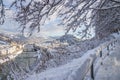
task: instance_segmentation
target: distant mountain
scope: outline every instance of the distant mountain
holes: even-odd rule
[[[74,44],[80,41],[79,40],[79,39],[74,36],[70,34],[66,34],[68,35],[63,35],[63,36],[55,40],[57,40],[61,42],[66,42],[70,44]]]
[[[62,36],[49,36],[49,39],[54,40],[60,38]]]

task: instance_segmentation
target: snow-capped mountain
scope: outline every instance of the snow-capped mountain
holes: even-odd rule
[[[61,42],[66,42],[71,45],[73,44],[77,44],[75,43],[79,42],[79,39],[74,36],[70,34],[65,34],[67,35],[64,35],[61,37],[55,40],[57,40]]]

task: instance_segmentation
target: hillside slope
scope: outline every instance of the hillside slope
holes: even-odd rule
[[[38,73],[35,73],[31,75],[29,75],[29,77],[25,80],[83,80],[83,77],[86,80],[91,80],[90,73],[87,74],[88,70],[89,70],[88,67],[90,67],[91,63],[94,59],[93,57],[95,53],[96,55],[96,50],[102,52],[104,56],[99,60],[99,58],[97,61],[95,65],[98,67],[99,65],[98,71],[94,73],[94,76],[95,80],[119,80],[119,77],[120,73],[117,73],[114,71],[113,70],[119,70],[120,64],[119,66],[120,61],[119,58],[120,56],[118,54],[120,49],[119,44],[120,46],[120,42],[119,38],[120,36],[115,34],[112,34],[114,37],[116,41],[116,42],[115,44],[114,39],[110,41],[106,42],[103,44],[102,44],[96,48],[93,49],[86,52],[82,57],[75,59],[72,60],[68,63],[55,68],[44,70],[46,71],[36,74]],[[109,51],[107,46],[107,48],[104,47],[108,44],[107,43],[109,44],[110,42],[110,49]],[[101,50],[101,47],[103,47],[103,50]],[[111,64],[111,60],[112,62],[114,64]],[[105,51],[108,50],[108,52]],[[102,64],[101,62],[102,59]],[[99,55],[98,53],[97,55]],[[106,53],[106,57],[105,55]],[[118,72],[120,71],[116,71]],[[115,45],[112,45],[113,44]],[[107,70],[104,70],[105,69]]]

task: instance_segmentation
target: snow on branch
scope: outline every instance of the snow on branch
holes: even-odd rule
[[[102,10],[114,8],[120,7],[120,5],[116,5],[116,6],[107,7],[99,8],[89,8],[91,9]]]
[[[4,22],[5,12],[4,9],[5,11],[4,7],[3,0],[0,0],[0,24],[3,24]]]
[[[116,3],[120,3],[120,1],[118,0],[111,0],[111,1]]]
[[[74,33],[79,27],[80,29],[83,25],[85,26],[87,30],[82,31],[81,34],[86,34],[84,35],[82,36],[87,36],[85,35],[89,33],[88,32],[89,28],[93,27],[100,28],[100,29],[103,28],[102,31],[104,28],[101,26],[109,26],[108,24],[112,23],[110,22],[114,22],[115,25],[117,20],[118,19],[119,21],[119,15],[118,17],[120,6],[119,4],[120,2],[119,0],[16,0],[10,5],[10,9],[12,9],[16,10],[16,15],[15,19],[20,25],[22,29],[22,33],[24,33],[27,28],[29,31],[29,35],[32,35],[33,30],[37,29],[39,33],[40,29],[40,28],[43,24],[44,26],[45,21],[49,19],[54,17],[50,17],[56,13],[57,13],[57,17],[61,19],[62,22],[60,24],[65,26],[66,28],[66,33],[68,33],[71,29]],[[4,7],[3,5],[1,11],[4,11]],[[100,15],[102,14],[108,17],[103,17]],[[0,5],[2,5],[3,0],[0,0],[1,1]],[[3,13],[0,14],[3,16]],[[95,31],[98,32],[100,31]],[[0,19],[2,19],[1,17]],[[116,21],[114,21],[115,19]],[[97,30],[96,28],[95,30]],[[101,14],[100,13],[101,11]],[[113,14],[115,15],[112,15]]]

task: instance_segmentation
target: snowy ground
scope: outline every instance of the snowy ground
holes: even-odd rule
[[[84,67],[88,66],[89,62],[88,64],[84,63],[87,62],[86,59],[87,58],[91,55],[89,54],[93,54],[94,50],[90,50],[92,51],[88,51],[88,52],[84,54],[85,56],[81,58],[75,59],[68,63],[59,67],[46,70],[46,71],[39,73],[41,74],[37,74],[29,75],[29,78],[25,79],[27,80],[81,80],[82,78],[82,76],[86,75],[84,73],[82,74],[83,70],[84,71],[86,72],[86,68]],[[82,66],[82,70],[81,68]],[[80,73],[81,75],[79,75]]]
[[[23,80],[22,77],[24,75],[28,77],[26,80],[81,80],[81,76],[83,76],[86,74],[82,72],[87,72],[86,66],[87,68],[91,62],[92,59],[90,55],[94,53],[95,52],[95,48],[98,46],[99,47],[98,45],[103,43],[104,42],[109,41],[114,38],[116,37],[114,37],[115,35],[118,39],[119,36],[115,34],[111,35],[113,36],[109,36],[109,37],[102,40],[99,40],[95,39],[82,41],[76,44],[68,46],[62,45],[56,46],[58,47],[50,46],[52,47],[47,47],[47,49],[43,47],[40,47],[40,49],[42,49],[40,54],[42,57],[42,58],[39,63],[41,65],[39,66],[40,65],[35,66],[35,65],[32,67],[36,69],[34,70],[32,70],[29,74],[29,70],[27,74],[26,71],[22,71],[26,73],[24,74],[23,74],[19,72],[13,72],[17,74],[17,75],[14,74],[15,78],[16,76],[18,78],[14,80]],[[17,76],[20,74],[19,73],[23,75],[18,77]],[[27,53],[31,53],[31,52],[27,52]],[[32,52],[32,53],[36,53],[34,52]],[[83,75],[78,75],[81,74]],[[86,59],[87,57],[88,59]],[[87,62],[85,61],[87,60]],[[82,66],[82,70],[81,68]],[[86,52],[88,53],[85,53]],[[16,57],[17,59],[17,56]]]
[[[91,50],[84,54],[83,57],[77,59],[73,59],[72,61],[67,63],[67,64],[59,66],[59,67],[54,68],[45,70],[45,71],[38,74],[34,73],[35,74],[29,75],[29,77],[25,80],[82,80],[82,76],[86,75],[85,74],[81,72],[86,72],[86,66],[90,65],[89,64],[88,62],[88,65],[85,61],[87,57],[88,59],[89,60],[88,56],[89,57],[91,57],[87,55],[92,54],[94,53],[96,49],[92,49],[94,50]],[[105,68],[109,65],[106,66],[107,65],[104,65],[105,67],[100,67],[99,71],[98,71],[96,76],[95,79],[96,80],[98,80],[99,77],[99,80],[119,80],[119,78],[118,74],[116,75],[113,75],[114,74],[115,71],[112,70],[117,70],[118,67],[118,71],[119,69],[118,65],[117,67],[114,67],[116,66],[109,63],[111,63],[111,61],[107,60],[106,61],[107,57],[104,62],[104,64],[109,64],[110,64],[109,66],[108,69],[110,71],[105,72],[108,74],[105,75],[103,71],[105,69],[103,68],[107,69]],[[118,52],[119,52],[119,47],[120,49],[119,45],[115,45],[117,46],[115,49],[117,48],[117,50],[113,50],[110,52],[115,51],[116,55],[113,57],[116,57]],[[118,38],[120,37],[115,34],[114,35],[114,36],[114,37]],[[111,65],[113,67],[114,68],[110,69]],[[119,62],[115,64],[120,65],[118,64],[120,61],[116,61]],[[106,78],[101,78],[105,76],[106,76]],[[110,55],[111,59],[114,59],[111,57]],[[115,76],[113,78],[112,75]],[[82,66],[83,65],[85,66]],[[81,68],[82,67],[84,68]]]

